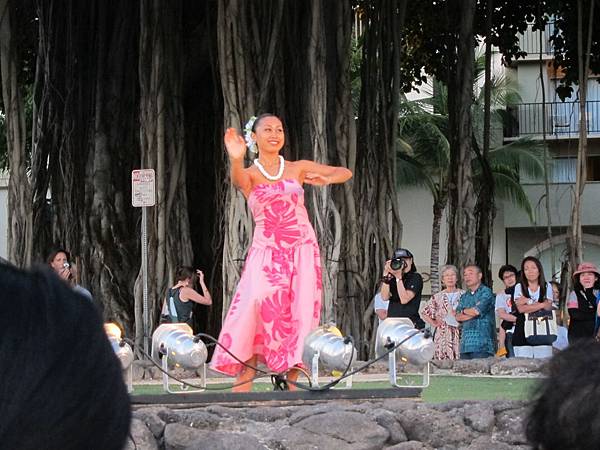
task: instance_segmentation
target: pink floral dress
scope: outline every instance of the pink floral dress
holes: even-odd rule
[[[242,274],[219,337],[219,342],[242,361],[248,361],[254,354],[272,370],[279,372],[302,363],[303,340],[319,324],[322,286],[319,247],[304,204],[304,191],[298,180],[284,179],[272,184],[259,184],[249,193],[248,202],[256,224],[252,244],[247,256]],[[217,345],[210,368],[235,377],[244,367]]]
[[[436,328],[434,338],[434,359],[442,360],[445,359],[460,359],[460,330],[458,326],[451,325],[446,321],[451,308],[455,310],[458,300],[464,291],[459,289],[453,293],[449,293],[444,290],[432,296],[423,309],[422,315],[426,316],[433,320],[438,320],[442,321],[441,326]]]

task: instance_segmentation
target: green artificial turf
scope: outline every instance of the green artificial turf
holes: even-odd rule
[[[433,403],[455,400],[525,400],[531,397],[532,390],[538,380],[530,378],[505,378],[458,376],[431,376],[429,386],[422,391],[422,401]],[[161,385],[138,384],[134,386],[133,395],[155,395],[164,393]],[[353,382],[353,389],[376,389],[391,388],[390,382]],[[273,389],[271,384],[265,383],[254,383],[253,392],[265,392]],[[400,382],[413,385],[421,380],[414,377],[407,377]],[[210,385],[211,389],[231,386],[227,382],[219,385]]]

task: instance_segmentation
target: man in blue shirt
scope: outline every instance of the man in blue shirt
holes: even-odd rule
[[[468,359],[485,358],[493,356],[495,351],[494,345],[495,341],[495,317],[494,313],[495,297],[491,289],[481,284],[482,276],[482,270],[476,265],[472,264],[465,267],[463,273],[463,280],[466,290],[460,299],[456,311],[456,320],[462,324],[462,330],[460,344],[460,359]]]

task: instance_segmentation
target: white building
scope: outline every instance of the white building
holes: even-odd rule
[[[495,277],[500,266],[509,263],[519,267],[522,258],[527,255],[539,257],[543,264],[546,277],[550,278],[552,271],[560,271],[560,261],[566,258],[566,235],[570,221],[575,176],[579,127],[579,105],[575,100],[578,94],[575,89],[572,99],[562,102],[554,91],[561,76],[552,69],[552,51],[548,39],[553,25],[549,25],[544,32],[544,47],[542,51],[542,73],[546,104],[544,117],[542,105],[542,84],[540,80],[540,63],[539,32],[527,31],[521,38],[521,48],[527,52],[528,56],[515,62],[511,67],[505,68],[498,64],[499,55],[494,55],[493,68],[494,72],[504,71],[518,83],[521,103],[508,109],[514,121],[504,130],[504,141],[508,143],[520,137],[527,136],[537,141],[542,141],[542,125],[546,124],[547,143],[552,159],[549,192],[553,240],[549,242],[547,232],[547,217],[545,205],[545,186],[543,181],[520,180],[534,210],[534,221],[530,220],[527,214],[508,202],[499,202],[494,228],[491,258],[495,289],[500,289],[500,281]],[[583,195],[582,218],[584,237],[584,259],[600,264],[600,84],[596,75],[589,79],[586,110],[588,115],[588,158],[587,162],[588,180]],[[433,199],[427,190],[415,189],[402,192],[400,196],[400,212],[403,223],[403,246],[411,249],[420,272],[429,272]],[[440,265],[446,260],[447,236],[446,220],[444,217],[440,239]],[[424,294],[430,294],[430,285],[425,283]]]

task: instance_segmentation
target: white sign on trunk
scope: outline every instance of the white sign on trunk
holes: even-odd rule
[[[140,169],[132,171],[132,205],[135,207],[147,207],[155,205],[155,173],[153,169]]]

